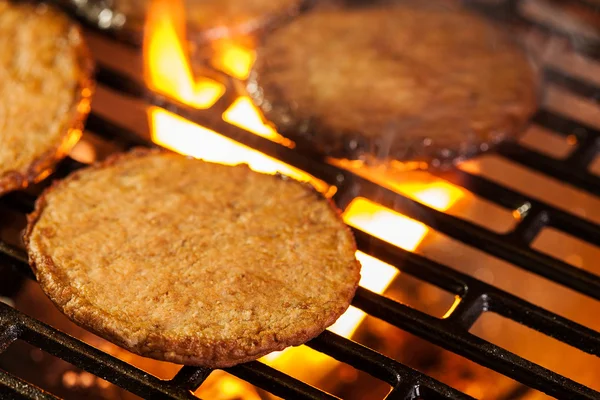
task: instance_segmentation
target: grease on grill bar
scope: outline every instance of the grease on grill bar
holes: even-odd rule
[[[149,130],[131,132],[131,126],[113,114],[93,110],[87,127],[93,136],[122,148],[148,143],[140,135],[174,150],[227,163],[248,162],[257,169],[271,173],[278,171],[311,182],[337,202],[356,235],[364,276],[351,309],[329,330],[304,346],[223,371],[210,371],[197,368],[171,366],[167,375],[151,372],[110,344],[101,345],[64,324],[49,326],[35,319],[49,318],[46,299],[34,296],[37,285],[26,280],[22,285],[33,303],[10,299],[16,309],[0,303],[0,363],[9,348],[23,341],[143,398],[195,398],[192,393],[209,398],[214,394],[259,398],[267,393],[286,398],[336,398],[323,390],[357,396],[353,389],[335,391],[349,382],[364,383],[382,398],[461,398],[493,396],[472,379],[453,380],[435,369],[451,367],[462,356],[506,377],[507,390],[493,394],[503,398],[543,398],[540,392],[560,398],[600,398],[596,378],[573,373],[573,381],[521,357],[522,353],[506,339],[484,341],[488,311],[520,326],[531,328],[581,351],[584,357],[574,354],[572,365],[583,359],[586,370],[599,371],[600,335],[595,317],[600,307],[600,269],[584,255],[542,250],[546,229],[569,235],[595,249],[600,245],[599,217],[594,211],[600,192],[598,177],[587,168],[597,160],[599,130],[593,121],[582,122],[579,115],[565,113],[559,102],[547,106],[535,116],[534,124],[565,139],[570,147],[562,158],[540,153],[534,141],[502,146],[495,157],[510,165],[497,176],[488,174],[495,169],[484,159],[476,159],[453,171],[414,185],[397,177],[356,169],[356,165],[322,161],[293,150],[294,145],[263,124],[253,105],[232,92],[227,79],[195,78],[176,29],[162,13],[154,19],[163,32],[149,52],[172,52],[167,69],[180,72],[174,80],[160,73],[141,73],[136,78],[104,66],[100,70],[98,84],[141,102]],[[561,53],[587,60],[582,65],[598,65],[600,41],[571,35],[523,11],[522,1],[509,0],[484,6],[472,0],[473,5],[489,15],[514,21],[558,44]],[[20,281],[11,271],[29,272],[24,252],[18,248],[14,226],[23,223],[23,213],[31,210],[36,188],[27,193],[16,193],[0,199],[0,272],[15,285]],[[399,332],[405,346],[411,346],[407,334],[419,338],[425,347],[415,355],[438,354],[429,368],[395,353],[385,356],[348,338],[369,344],[367,325],[382,328],[378,321]],[[546,75],[551,84],[588,104],[600,90],[582,74],[570,74],[554,60]],[[211,64],[235,78],[244,78],[254,54],[235,44],[222,42]],[[473,199],[474,195],[505,211],[511,222],[498,229],[457,212],[453,206]],[[0,372],[0,392],[27,398],[55,398],[8,372]],[[418,294],[411,298],[410,290],[423,291],[423,281],[454,302],[438,314],[431,311],[438,305],[421,303]],[[72,160],[65,160],[50,180],[82,166]],[[98,154],[83,145],[79,159],[92,161]],[[554,179],[554,195],[549,197],[545,184],[531,182]],[[433,346],[457,356],[445,360]],[[492,330],[503,332],[507,325],[498,322]],[[157,80],[146,89],[142,77]],[[325,375],[335,384],[327,385],[318,375]],[[294,364],[302,364],[307,371],[302,375]],[[0,282],[0,295],[9,290]],[[423,297],[433,301],[429,290]],[[26,308],[31,317],[17,310]],[[83,342],[60,331],[68,331]],[[114,44],[112,36],[102,39]],[[408,284],[407,275],[417,283]]]

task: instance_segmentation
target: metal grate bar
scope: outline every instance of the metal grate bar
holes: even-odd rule
[[[16,399],[24,399],[22,398],[37,400],[57,400],[60,399],[27,382],[4,371],[0,370],[0,398],[5,400]]]
[[[564,183],[589,192],[600,197],[600,177],[591,174],[586,171],[576,170],[570,165],[565,165],[565,163],[542,154],[517,145],[513,143],[503,143],[498,148],[498,153],[507,158],[536,171],[562,181]]]
[[[565,136],[574,135],[579,139],[591,136],[595,138],[600,138],[600,130],[580,122],[574,120],[566,116],[558,114],[548,110],[540,109],[532,119],[532,122],[561,135]]]
[[[586,171],[591,163],[596,157],[598,153],[600,143],[599,138],[591,136],[587,136],[579,141],[576,149],[569,155],[564,163],[579,171]]]
[[[572,266],[564,262],[523,245],[519,245],[505,239],[504,235],[498,234],[461,219],[433,209],[417,202],[399,195],[385,188],[380,187],[363,179],[360,184],[362,190],[361,195],[376,200],[379,204],[397,211],[409,217],[420,221],[438,231],[471,246],[479,249],[522,268],[579,291],[595,299],[600,299],[600,277],[587,271]]]
[[[460,170],[456,170],[449,174],[438,174],[436,175],[456,185],[460,186],[485,199],[511,210],[515,210],[524,205],[528,204],[532,210],[542,210],[548,214],[548,221],[545,221],[547,226],[561,230],[570,235],[595,245],[600,246],[600,226],[568,212],[557,208],[537,199],[532,199],[520,193],[480,176],[476,175]]]
[[[446,398],[459,399],[470,399],[472,398],[415,370],[357,343],[329,331],[325,331],[316,338],[306,343],[309,347],[329,355],[341,362],[351,365],[381,379],[384,379],[393,386],[408,384],[414,387],[427,387],[430,391],[438,394]]]
[[[114,123],[100,116],[93,111],[88,117],[86,124],[86,130],[90,131],[94,133],[98,133],[107,140],[121,144],[126,149],[138,146],[153,147],[157,147],[154,143],[129,130],[125,129]]]
[[[544,72],[544,79],[547,83],[551,83],[561,87],[580,97],[593,101],[599,100],[600,92],[600,87],[595,86],[593,83],[584,81],[566,74],[552,67],[545,67]]]
[[[15,326],[8,323],[8,321],[4,321],[0,320],[0,353],[4,352],[13,342],[17,340],[19,332]]]
[[[396,326],[485,366],[547,394],[560,398],[571,398],[598,399],[599,393],[580,384],[522,358],[512,353],[471,334],[462,331],[446,323],[447,320],[441,320],[359,287],[353,305],[372,315]]]
[[[145,398],[197,399],[187,390],[171,386],[167,381],[163,381],[145,372],[80,341],[54,329],[0,302],[0,321],[16,326],[19,333],[18,338],[40,348],[49,353],[93,374],[122,387],[131,392]]]
[[[413,399],[418,397],[417,390],[414,386],[409,384],[404,384],[406,385],[401,385],[393,389],[385,398],[385,400],[400,400]],[[432,396],[427,398],[433,398]]]
[[[227,372],[256,386],[260,387],[276,395],[284,398],[288,398],[312,400],[332,400],[340,398],[331,395],[293,378],[262,363],[255,361],[242,364],[226,369]]]
[[[186,366],[184,366],[169,383],[173,384],[173,385],[185,388],[188,390],[194,391],[208,378],[212,371],[212,370],[205,368]]]
[[[461,297],[463,301],[450,316],[448,320],[452,322],[457,322],[464,330],[468,329],[481,313],[490,310],[493,306],[493,311],[512,319],[509,315],[526,315],[530,320],[517,321],[531,328],[562,341],[585,352],[600,356],[600,333],[541,308],[500,289],[467,275],[418,255],[393,246],[376,238],[372,238],[362,231],[354,230],[360,250],[367,251],[383,261],[395,266],[399,269],[424,281],[436,285],[436,279],[430,278],[439,274],[443,274],[463,283],[464,287],[460,292],[450,292]],[[568,338],[568,331],[578,334]],[[448,289],[438,286],[444,290]]]

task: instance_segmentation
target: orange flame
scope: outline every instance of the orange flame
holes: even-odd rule
[[[194,79],[187,54],[184,48],[183,43],[185,20],[184,6],[181,0],[154,0],[148,10],[144,42],[144,58],[146,62],[145,74],[148,85],[154,90],[162,94],[173,97],[186,104],[201,109],[209,108],[224,94],[225,88],[222,84],[207,78]]]
[[[235,42],[229,39],[226,39],[213,43],[214,56],[211,61],[213,66],[229,75],[241,80],[248,78],[251,66],[254,62],[256,55],[254,50],[250,48],[250,46]]]
[[[255,134],[266,138],[270,140],[291,148],[295,147],[295,143],[279,134],[271,127],[262,121],[261,115],[257,109],[252,103],[251,99],[246,96],[239,96],[225,112],[223,115],[223,119],[227,122],[247,130]]]

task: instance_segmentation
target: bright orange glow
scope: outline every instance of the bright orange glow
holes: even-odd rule
[[[272,128],[263,122],[259,112],[253,104],[250,98],[246,96],[239,96],[233,103],[223,114],[223,119],[227,122],[231,124],[247,130],[255,134],[266,138],[270,140],[281,144],[287,147],[293,148],[295,144],[290,140],[280,135]]]
[[[214,67],[232,76],[241,80],[244,80],[248,77],[251,67],[254,62],[256,56],[255,51],[247,47],[229,40],[223,40],[213,44],[215,55],[212,60],[212,63]]]
[[[373,257],[359,251],[356,251],[356,257],[362,264],[360,286],[377,293],[383,293],[389,286],[393,280],[399,273],[398,269]],[[357,308],[351,306],[333,325],[328,328],[332,332],[345,337],[351,337],[366,315],[363,311]]]
[[[227,165],[248,164],[254,171],[270,174],[280,173],[298,180],[311,183],[316,189],[328,196],[332,196],[335,192],[335,187],[331,187],[326,183],[313,177],[306,173],[280,161],[232,140],[213,131],[193,123],[183,118],[158,107],[153,107],[148,110],[152,131],[152,140],[156,143],[179,153],[188,155],[208,161]]]
[[[440,211],[446,211],[465,195],[464,194],[463,190],[456,186],[442,180],[437,180],[430,183],[407,183],[398,185],[398,191],[403,194],[433,208]]]
[[[345,222],[370,234],[399,247],[409,251],[414,251],[425,236],[428,230],[427,225],[409,218],[364,198],[356,198],[349,205],[343,215]]]
[[[214,370],[194,394],[198,397],[204,399],[233,400],[262,400],[256,389],[251,384],[231,375],[221,370]]]
[[[144,43],[145,77],[148,85],[154,90],[164,95],[171,97],[196,108],[203,109],[211,107],[224,93],[225,87],[221,84],[207,78],[201,78],[195,80],[190,67],[189,58],[183,47],[184,39],[183,27],[185,26],[184,6],[181,1],[167,0],[154,0],[150,5],[147,16]]]
[[[446,211],[466,195],[463,189],[433,176],[427,172],[418,170],[423,167],[410,167],[405,163],[395,163],[396,167],[390,167],[387,165],[373,166],[367,165],[361,161],[353,161],[332,159],[328,159],[328,162],[350,171],[389,189],[418,201],[439,211]],[[405,171],[401,168],[407,168]]]

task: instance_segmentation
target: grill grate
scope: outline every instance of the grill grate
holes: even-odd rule
[[[168,110],[304,171],[338,188],[334,200],[343,210],[357,194],[426,224],[437,231],[503,260],[600,301],[600,277],[533,249],[530,245],[543,228],[552,227],[593,245],[600,246],[600,226],[572,214],[476,175],[459,170],[441,174],[443,178],[507,209],[518,209],[526,204],[529,210],[512,232],[500,234],[461,219],[433,209],[351,173],[326,163],[312,154],[300,153],[226,123],[214,109],[225,110],[233,99],[226,94],[211,110],[197,110],[153,93],[139,81],[100,63],[96,77],[100,86]],[[600,399],[600,393],[544,368],[471,334],[469,330],[483,313],[491,311],[596,356],[600,356],[600,333],[573,322],[463,273],[382,241],[358,229],[354,229],[359,249],[422,280],[460,297],[461,301],[448,318],[439,319],[359,287],[352,304],[371,315],[540,391],[558,398]],[[190,393],[201,385],[211,372],[207,369],[184,366],[172,380],[162,380],[0,303],[0,353],[18,338],[144,398],[196,398]],[[557,160],[515,144],[503,144],[497,151],[501,156],[594,195],[600,195],[600,178],[590,173],[588,167],[598,153],[600,131],[543,108],[534,119],[535,123],[563,136],[576,135],[579,144],[567,159]],[[470,397],[400,363],[357,343],[327,331],[307,344],[312,348],[385,381],[393,387],[387,399],[440,398],[463,399]],[[250,362],[225,371],[283,398],[329,399],[334,397],[259,362]],[[581,39],[525,18],[518,13],[518,1],[506,1],[495,6],[476,6],[482,11],[497,18],[504,18],[557,37],[567,37],[574,43],[584,43],[576,51],[595,61],[600,61],[600,41]],[[153,146],[149,141],[93,111],[86,128],[101,137],[119,143],[125,148],[141,145]],[[600,93],[600,87],[548,67],[544,72],[548,81],[585,99],[594,100]],[[0,394],[32,399],[51,399],[55,397],[20,379],[0,370]],[[33,279],[25,252],[0,241],[0,266],[9,266]],[[32,211],[34,196],[19,192],[0,198],[0,206],[23,213]],[[52,177],[58,178],[84,165],[72,159],[65,159]],[[230,93],[234,82],[228,81],[226,85]]]

